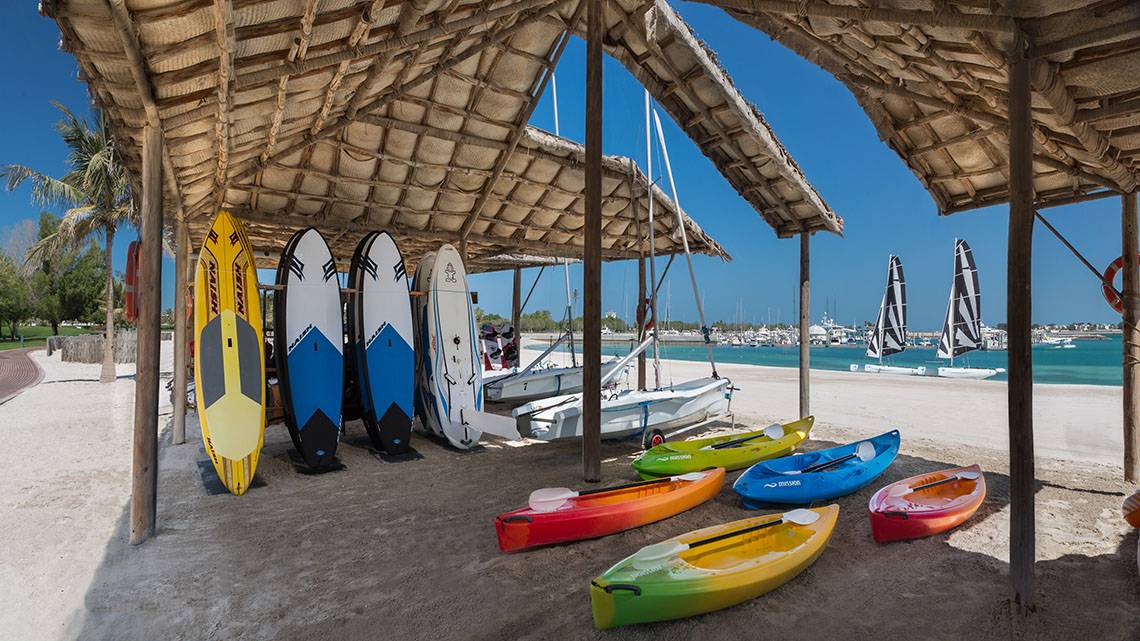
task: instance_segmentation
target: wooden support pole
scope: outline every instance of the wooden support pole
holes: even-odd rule
[[[519,350],[521,351],[522,342],[520,330],[521,322],[521,313],[522,305],[521,298],[522,276],[522,269],[517,267],[513,271],[513,288],[512,299],[511,322]],[[517,366],[521,365],[521,356],[516,354],[517,362],[513,364]]]
[[[1140,329],[1136,326],[1140,319],[1140,262],[1138,258],[1137,193],[1122,194],[1122,246],[1123,266],[1122,270],[1123,288],[1123,415],[1124,437],[1124,472],[1126,481],[1135,485],[1140,479],[1140,432],[1137,428],[1138,413],[1140,409]]]
[[[641,257],[638,261],[638,292],[636,316],[638,343],[645,339],[645,330],[646,316],[645,312],[647,295],[646,290],[646,259]],[[646,358],[644,349],[637,357],[637,390],[646,390]]]
[[[810,415],[810,262],[810,233],[804,231],[800,235],[799,333],[799,411],[802,418]]]
[[[1009,62],[1009,107],[1010,207],[1008,240],[1007,297],[1008,347],[1008,409],[1010,461],[1010,573],[1015,602],[1023,614],[1033,608],[1035,548],[1034,477],[1031,299],[1032,240],[1034,221],[1033,153],[1033,123],[1028,61],[1019,38]]]
[[[174,341],[173,410],[172,443],[176,445],[185,443],[185,423],[187,408],[186,390],[187,386],[188,349],[188,319],[185,307],[188,291],[188,275],[190,248],[190,243],[187,225],[184,220],[177,220],[176,225],[175,287],[173,304],[174,326]]]
[[[586,85],[585,114],[585,212],[583,264],[583,383],[582,406],[582,456],[584,479],[588,482],[601,481],[601,268],[602,204],[601,200],[602,152],[602,18],[603,8],[601,0],[587,0]]]
[[[161,274],[163,213],[162,166],[162,135],[158,128],[147,124],[144,128],[142,155],[141,249],[139,261],[139,309],[137,336],[131,500],[129,540],[131,544],[141,543],[153,535],[155,528],[157,477],[157,444],[161,304],[162,279]]]

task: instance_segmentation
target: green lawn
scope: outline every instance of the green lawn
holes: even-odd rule
[[[46,337],[52,335],[51,326],[21,326],[18,333],[25,338],[23,347],[31,347],[44,346]],[[60,326],[60,335],[75,335],[100,332],[101,328],[84,329],[72,327]],[[10,340],[7,335],[7,325],[4,329],[4,338],[0,339],[0,351],[22,347],[19,340]]]

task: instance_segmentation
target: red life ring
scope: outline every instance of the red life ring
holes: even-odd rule
[[[138,317],[138,275],[140,242],[136,240],[131,242],[128,247],[126,267],[124,275],[124,305],[127,322],[135,322]]]
[[[1115,290],[1112,285],[1118,272],[1123,268],[1123,256],[1120,256],[1107,267],[1102,278],[1102,289],[1105,300],[1118,313],[1123,313],[1123,302],[1121,297]]]

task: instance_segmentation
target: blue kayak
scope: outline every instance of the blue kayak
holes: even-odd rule
[[[884,472],[897,456],[900,445],[900,433],[896,430],[872,438],[832,448],[758,462],[745,471],[735,482],[733,488],[741,497],[744,507],[757,510],[767,504],[806,504],[829,500],[852,493],[864,487]]]

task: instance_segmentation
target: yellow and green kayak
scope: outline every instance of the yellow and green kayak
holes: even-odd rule
[[[732,522],[691,532],[643,549],[620,562],[591,582],[590,590],[594,621],[598,629],[648,622],[682,618],[726,608],[760,596],[791,580],[815,562],[825,548],[837,519],[839,506],[834,504],[798,512],[815,512],[814,522],[803,525],[785,519],[785,514],[774,514]],[[647,550],[671,544],[682,551],[662,559],[640,559]],[[738,535],[732,534],[742,530],[751,530]]]
[[[632,463],[633,468],[645,479],[682,474],[714,467],[721,467],[729,471],[745,468],[759,461],[789,454],[802,442],[807,439],[814,423],[814,417],[810,416],[796,421],[741,434],[730,434],[707,438],[663,443],[648,450]]]

